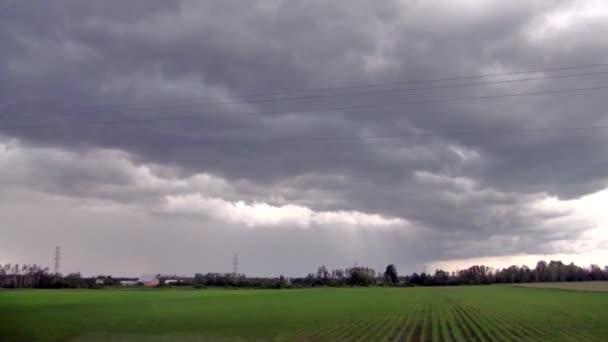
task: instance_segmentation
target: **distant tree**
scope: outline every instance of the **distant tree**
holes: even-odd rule
[[[388,264],[384,273],[384,278],[386,282],[387,283],[391,285],[397,285],[399,282],[399,280],[396,266],[392,264]]]
[[[306,276],[305,281],[308,287],[311,287],[315,285],[316,283],[316,278],[314,274],[310,273]]]
[[[17,288],[20,287],[19,280],[20,270],[20,266],[19,264],[15,264],[13,267],[13,272],[12,270],[13,277],[12,284],[13,282],[13,287]]]
[[[541,260],[537,262],[535,269],[536,282],[537,281],[542,282],[550,281],[549,272],[548,267],[546,261],[542,260]]]
[[[333,278],[335,278],[339,280],[342,280],[344,278],[345,274],[344,270],[340,269],[335,269],[337,270],[333,270],[332,273]]]
[[[551,260],[547,266],[550,274],[549,281],[555,282],[558,281],[566,281],[567,277],[567,271],[565,265],[560,261]]]
[[[288,282],[287,278],[283,275],[281,274],[278,281],[277,287],[280,288],[284,288],[284,287],[288,286]]]
[[[80,273],[71,273],[64,277],[64,279],[65,285],[70,288],[79,288],[83,287],[83,285],[82,278]]]
[[[415,285],[421,285],[420,276],[415,272],[410,276],[409,283]]]
[[[336,269],[331,271],[330,280],[329,286],[342,286],[346,284],[345,271],[342,269]]]
[[[436,285],[447,285],[449,284],[450,276],[447,271],[436,269],[435,274],[433,277],[433,284]]]
[[[430,285],[431,280],[432,280],[430,276],[425,272],[422,272],[420,275],[420,284],[423,285],[427,286]]]
[[[602,280],[603,278],[603,273],[600,267],[594,264],[591,264],[589,268],[589,275],[592,281],[593,280]]]
[[[326,267],[327,266],[322,265],[324,266],[320,266],[317,271],[317,280],[323,285],[327,285],[330,279],[331,275]]]
[[[527,283],[531,281],[531,271],[528,266],[524,265],[522,265],[519,269],[518,279],[520,283]]]
[[[373,269],[365,267],[354,267],[346,269],[346,274],[348,278],[348,284],[354,286],[368,286],[374,284],[376,272]]]

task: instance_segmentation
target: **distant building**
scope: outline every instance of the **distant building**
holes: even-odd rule
[[[137,285],[138,281],[136,280],[120,280],[120,285],[123,286],[132,286]]]
[[[137,281],[147,287],[154,287],[159,285],[160,281],[157,275],[142,275]]]
[[[96,278],[95,281],[96,285],[102,285],[104,284],[104,280],[106,279],[102,278]]]
[[[175,279],[167,279],[163,282],[167,285],[176,284],[180,282],[179,280]]]

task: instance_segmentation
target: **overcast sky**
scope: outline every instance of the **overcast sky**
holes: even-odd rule
[[[233,254],[239,253],[239,270],[249,275],[304,275],[323,263],[331,268],[365,264],[379,270],[394,262],[401,273],[441,267],[456,268],[477,262],[500,266],[556,256],[567,262],[608,264],[608,128],[607,101],[608,63],[608,4],[604,1],[535,0],[531,1],[446,0],[442,1],[191,0],[90,0],[0,0],[0,262],[52,264],[55,245],[62,246],[62,273],[80,271],[85,274],[231,272]],[[465,77],[557,68],[565,69],[487,77]]]

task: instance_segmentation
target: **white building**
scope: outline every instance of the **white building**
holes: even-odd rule
[[[120,283],[120,285],[125,286],[132,286],[137,285],[138,282],[135,280],[121,280]]]

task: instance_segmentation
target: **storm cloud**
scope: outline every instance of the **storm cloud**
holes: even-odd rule
[[[380,269],[389,262],[408,272],[445,260],[477,260],[524,255],[560,254],[573,255],[599,250],[608,243],[608,220],[602,210],[608,187],[608,117],[604,111],[608,80],[608,6],[602,1],[358,1],[149,1],[0,1],[0,261],[50,263],[55,244],[64,248],[64,270],[98,273],[229,271],[232,253],[240,254],[245,274],[304,274],[319,265],[348,266],[355,262]],[[528,69],[544,72],[514,74]],[[506,75],[464,78],[470,75]]]

